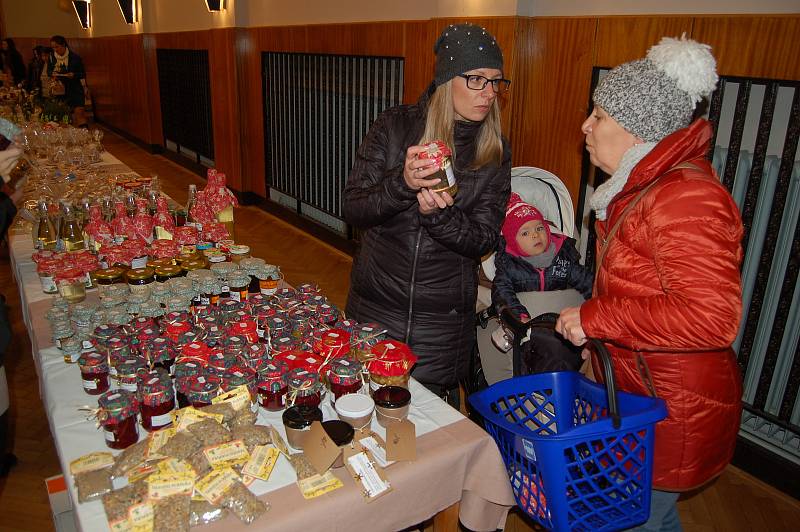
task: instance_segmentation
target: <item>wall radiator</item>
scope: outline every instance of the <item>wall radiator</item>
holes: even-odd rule
[[[287,206],[343,235],[352,236],[352,232],[342,219],[341,196],[358,147],[379,113],[402,102],[403,58],[264,52],[262,58],[264,110],[266,181],[272,200]]]

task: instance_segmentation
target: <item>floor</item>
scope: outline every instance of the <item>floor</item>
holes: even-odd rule
[[[5,362],[11,398],[11,419],[15,434],[13,448],[20,461],[7,478],[0,479],[0,531],[41,531],[54,530],[44,482],[45,478],[61,472],[38,392],[27,333],[22,322],[18,292],[7,259],[0,259],[0,292],[7,297],[13,331],[12,345]],[[688,532],[777,531],[800,530],[800,502],[787,496],[731,465],[720,477],[703,490],[686,495],[678,504],[684,529]],[[309,281],[316,282],[333,303],[343,307],[346,299],[351,263],[350,257],[331,246],[254,207],[246,207],[236,210],[236,231],[237,241],[251,246],[253,254],[279,265],[288,281],[293,284]],[[178,201],[185,201],[189,183],[204,184],[201,179],[164,157],[152,155],[113,133],[107,132],[104,141],[106,148],[134,170],[144,175],[158,174],[163,190]],[[519,532],[537,529],[514,511],[509,518],[505,529],[511,532]],[[442,520],[436,530],[456,530],[454,522]]]

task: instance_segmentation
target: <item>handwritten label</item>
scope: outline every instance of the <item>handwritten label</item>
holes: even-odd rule
[[[256,446],[250,458],[241,471],[247,475],[266,481],[268,480],[280,454],[279,450],[272,446]]]
[[[111,466],[114,462],[114,456],[109,452],[93,452],[79,458],[70,462],[70,471],[72,475],[76,475],[80,473],[92,471]]]
[[[347,458],[347,464],[348,468],[355,479],[360,482],[363,488],[363,493],[366,498],[371,499],[376,497],[386,492],[390,489],[390,484],[382,478],[366,452],[359,452]]]
[[[203,496],[206,500],[212,504],[217,504],[225,492],[232,487],[235,483],[240,481],[239,477],[232,468],[225,468],[224,469],[214,470],[199,480],[195,485],[195,490]]]
[[[230,466],[247,462],[250,457],[249,453],[242,440],[236,440],[205,448],[204,453],[209,463],[212,467],[218,468]]]

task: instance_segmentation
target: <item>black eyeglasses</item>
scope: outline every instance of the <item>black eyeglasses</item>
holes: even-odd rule
[[[461,74],[457,76],[465,79],[467,87],[472,90],[483,90],[490,82],[495,93],[499,93],[506,92],[509,88],[511,81],[506,79],[489,79],[480,75],[473,75]]]

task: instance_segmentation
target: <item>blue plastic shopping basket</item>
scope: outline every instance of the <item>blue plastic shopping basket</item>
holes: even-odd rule
[[[603,362],[606,386],[592,382],[576,372],[546,373],[508,379],[470,396],[469,402],[484,417],[486,429],[495,439],[503,457],[517,503],[529,516],[550,530],[601,531],[626,529],[644,522],[649,517],[655,423],[666,417],[665,403],[661,399],[617,392],[608,352],[600,342],[591,339],[589,344]]]

